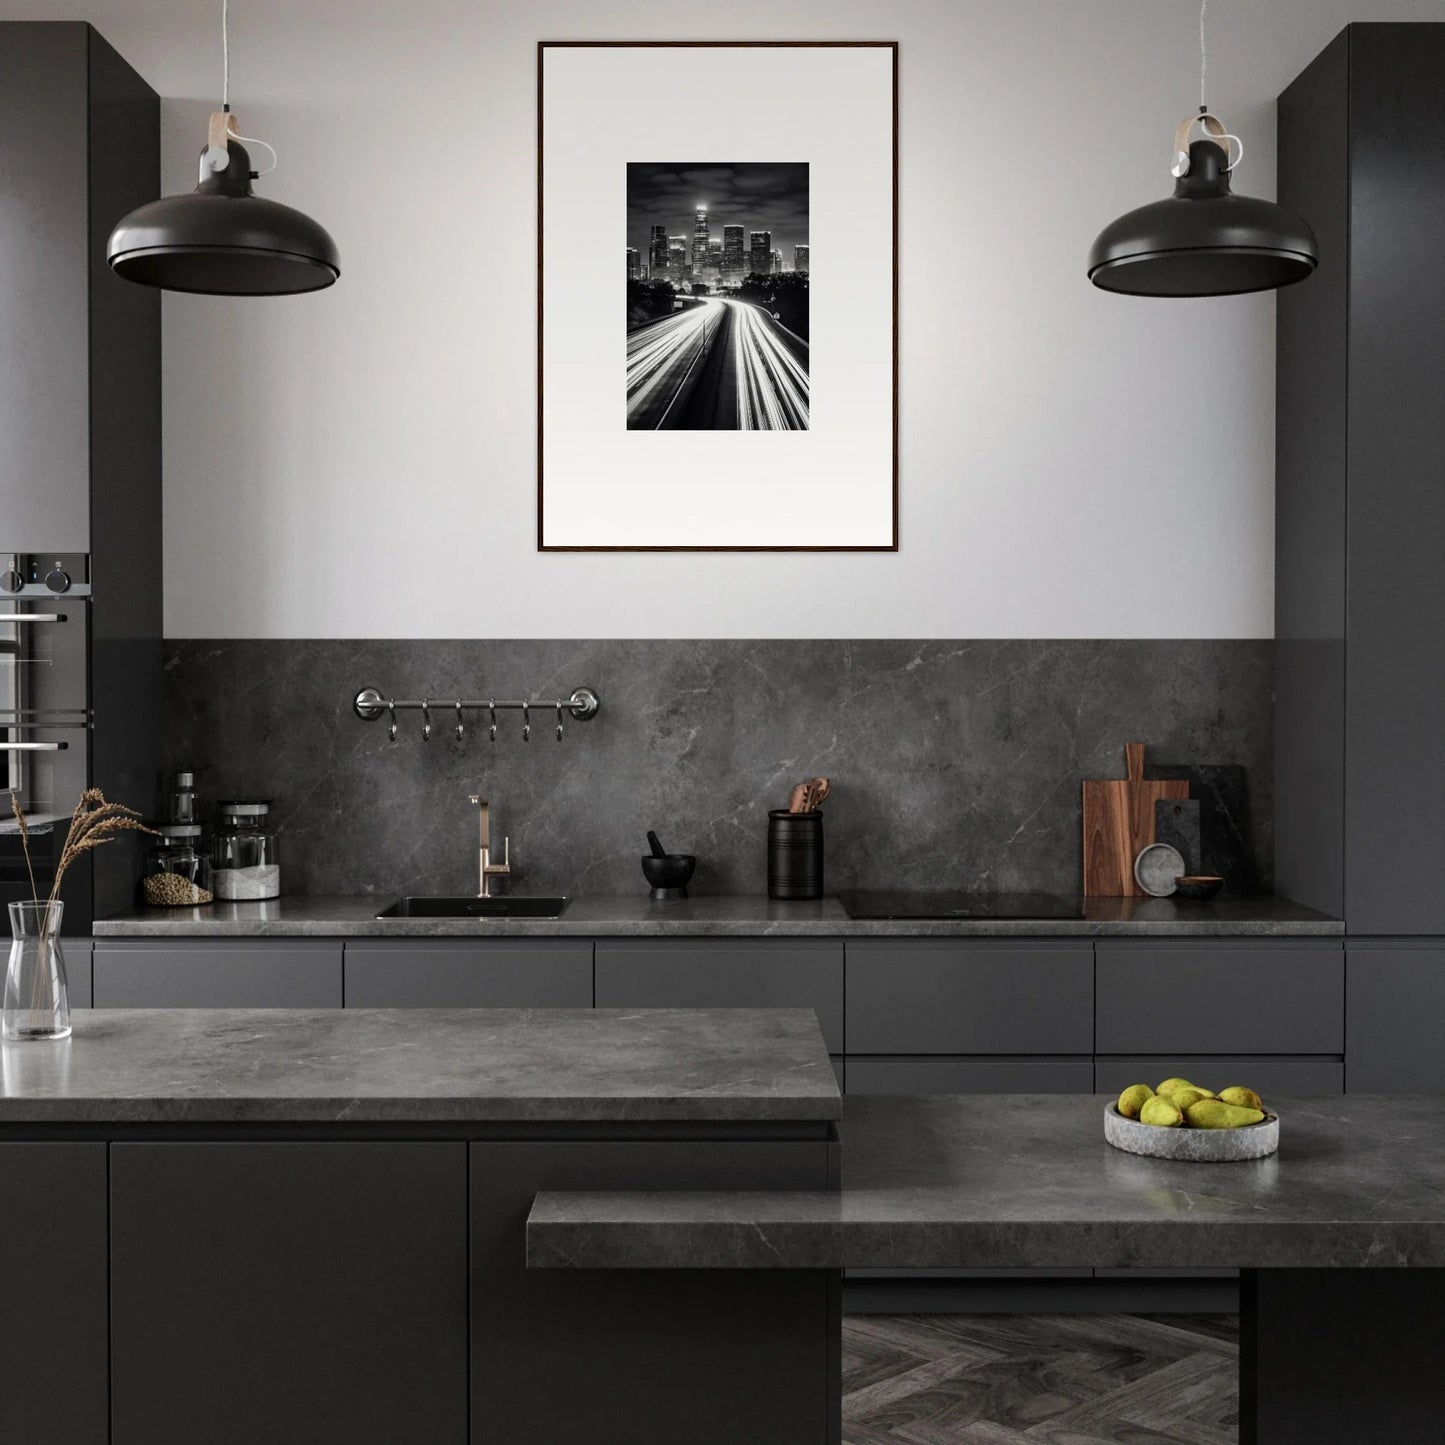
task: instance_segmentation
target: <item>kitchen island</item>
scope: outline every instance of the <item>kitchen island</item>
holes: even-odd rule
[[[1273,1101],[1282,1120],[1278,1155],[1242,1164],[1172,1163],[1119,1152],[1103,1142],[1104,1097],[1039,1096],[987,1099],[975,1096],[849,1099],[842,1128],[843,1180],[839,1191],[790,1194],[543,1192],[535,1202],[528,1227],[528,1264],[539,1272],[653,1269],[694,1272],[773,1269],[1126,1266],[1243,1269],[1241,1439],[1244,1445],[1436,1445],[1445,1415],[1445,1383],[1438,1368],[1445,1301],[1445,1132],[1436,1098],[1359,1096],[1329,1101]]]
[[[839,1094],[815,1018],[797,1010],[238,1010],[78,1011],[70,1041],[8,1045],[0,1053],[0,1266],[6,1293],[0,1348],[6,1366],[5,1435],[35,1445],[119,1445],[434,1442],[824,1442],[837,1437],[839,1284],[836,1271],[739,1270],[726,1279],[692,1272],[538,1275],[525,1270],[525,1216],[540,1189],[827,1190],[836,1184]]]

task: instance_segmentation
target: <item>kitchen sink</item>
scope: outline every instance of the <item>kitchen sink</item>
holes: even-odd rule
[[[380,919],[405,918],[523,918],[550,919],[559,917],[570,901],[565,897],[536,897],[504,896],[485,898],[474,896],[407,896],[399,899],[375,916]]]

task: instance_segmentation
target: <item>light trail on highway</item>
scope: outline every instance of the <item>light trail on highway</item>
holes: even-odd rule
[[[809,378],[807,370],[782,338],[775,323],[760,308],[744,303],[724,302],[734,309],[733,339],[737,384],[739,429],[807,429],[809,425]]]
[[[680,387],[691,365],[700,360],[707,332],[720,320],[721,303],[708,298],[703,305],[690,307],[641,330],[627,338],[627,412],[629,423],[640,410],[652,404],[664,382],[668,382],[673,393]]]
[[[809,428],[809,381],[805,342],[789,342],[788,335],[762,307],[726,298],[712,298],[638,329],[627,338],[627,420],[629,428],[659,429],[668,427],[753,430],[804,430]]]

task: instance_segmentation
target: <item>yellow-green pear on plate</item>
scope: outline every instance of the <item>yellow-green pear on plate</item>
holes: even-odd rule
[[[1185,1112],[1188,1123],[1191,1127],[1209,1129],[1227,1129],[1244,1127],[1262,1122],[1265,1116],[1261,1110],[1242,1107],[1215,1099],[1205,1099],[1192,1104]]]
[[[1167,1098],[1157,1095],[1144,1103],[1139,1115],[1140,1122],[1159,1127],[1180,1127],[1184,1122],[1184,1113]]]

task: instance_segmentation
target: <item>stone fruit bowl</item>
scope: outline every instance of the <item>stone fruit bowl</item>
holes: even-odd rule
[[[1106,1107],[1104,1121],[1106,1141],[1118,1149],[1148,1157],[1191,1162],[1232,1162],[1264,1158],[1277,1152],[1279,1139],[1279,1117],[1268,1110],[1262,1122],[1235,1128],[1160,1127],[1143,1123],[1120,1114],[1116,1103],[1111,1101]]]

